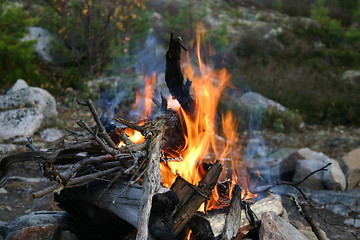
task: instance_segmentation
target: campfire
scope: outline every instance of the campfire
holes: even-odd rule
[[[230,77],[225,69],[216,70],[208,66],[201,60],[200,45],[200,34],[198,34],[196,51],[197,55],[198,69],[191,66],[189,55],[185,61],[180,61],[181,51],[187,51],[181,39],[176,37],[171,33],[166,59],[166,67],[165,80],[171,96],[161,96],[161,101],[153,98],[156,75],[147,77],[143,95],[138,93],[133,108],[142,107],[141,120],[136,122],[117,118],[111,119],[100,115],[91,100],[78,103],[88,107],[97,125],[92,127],[80,119],[77,123],[86,133],[81,135],[69,129],[69,133],[79,136],[77,141],[64,141],[46,152],[38,151],[31,141],[28,145],[33,151],[8,156],[1,161],[2,169],[15,162],[34,160],[39,162],[44,175],[55,184],[32,195],[36,198],[55,192],[55,199],[63,209],[71,214],[81,222],[86,222],[103,232],[99,235],[105,239],[114,234],[125,239],[212,239],[220,235],[224,239],[239,239],[256,226],[264,205],[271,205],[274,211],[281,215],[283,210],[279,196],[271,195],[249,206],[256,195],[249,191],[249,178],[246,173],[246,167],[242,161],[241,145],[237,131],[237,121],[231,112],[218,116],[217,110],[221,95],[225,88],[231,86]],[[154,102],[157,108],[151,109]],[[6,172],[2,171],[4,181]],[[219,121],[222,127],[218,129]]]

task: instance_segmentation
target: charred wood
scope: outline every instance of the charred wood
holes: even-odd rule
[[[171,32],[170,37],[169,44],[169,48],[166,54],[166,65],[165,80],[171,95],[176,99],[177,99],[180,104],[184,110],[188,113],[194,113],[194,101],[190,95],[190,91],[191,81],[187,79],[184,84],[184,78],[181,69],[180,65],[180,61],[181,49],[187,51],[185,47],[183,46],[181,37],[174,38],[174,32]]]
[[[180,233],[198,210],[201,204],[208,200],[211,195],[212,191],[216,184],[222,170],[222,165],[217,161],[210,167],[200,182],[198,186],[195,186],[187,182],[182,178],[178,176],[171,188],[175,192],[179,198],[179,205],[175,211],[174,218],[174,227],[176,235]]]
[[[101,237],[107,236],[107,233],[115,231],[124,225],[123,221],[127,222],[129,229],[135,230],[138,226],[141,200],[144,190],[142,186],[138,185],[128,185],[126,181],[119,181],[115,183],[104,194],[102,190],[106,187],[106,183],[97,181],[99,182],[93,182],[86,186],[75,188],[63,189],[59,194],[55,194],[55,200],[60,203],[58,205],[71,214],[77,220],[99,229],[104,228],[104,236]],[[175,207],[178,200],[175,193],[167,189],[161,188],[160,193],[154,194],[149,223],[149,229],[150,235],[145,239],[174,239],[172,238],[164,238],[164,236],[174,236],[174,232],[172,222],[172,211]],[[119,239],[119,236],[114,235],[111,239]],[[100,194],[102,196],[99,201]]]

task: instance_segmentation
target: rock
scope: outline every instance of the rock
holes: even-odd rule
[[[41,88],[35,87],[30,87],[29,90],[30,92],[28,101],[31,105],[40,110],[40,111],[45,117],[49,117],[57,115],[56,104],[55,98],[47,91]]]
[[[351,226],[353,226],[357,228],[360,228],[360,219],[359,219],[349,218],[351,219],[346,219],[344,222],[344,224]]]
[[[280,162],[279,171],[280,179],[282,180],[291,182],[292,181],[295,174],[296,167],[298,160],[300,160],[304,158],[296,151],[288,156],[288,157],[284,159]]]
[[[319,159],[305,159],[297,161],[296,170],[294,175],[293,182],[299,182],[311,173],[324,166],[323,162],[318,160]],[[319,172],[314,174],[307,179],[307,180],[300,184],[301,187],[304,187],[312,189],[323,189],[324,187],[322,182],[322,178],[323,172],[321,171]]]
[[[262,158],[263,162],[265,160],[266,163],[262,163],[262,168],[257,166],[261,173],[268,174],[269,179],[273,180],[279,178],[280,172],[279,167],[282,160],[286,158],[297,150],[293,149],[287,148],[279,148],[270,152],[267,156]],[[263,168],[267,168],[265,169],[261,169]],[[272,182],[274,181],[269,181]]]
[[[0,188],[0,194],[7,194],[8,193],[5,188]]]
[[[343,73],[342,78],[345,82],[352,85],[356,85],[360,84],[360,70],[348,70]]]
[[[331,161],[332,163],[328,168],[328,170],[323,172],[323,178],[322,180],[327,190],[344,191],[346,188],[346,179],[344,174],[340,166],[340,165],[337,161],[332,159]]]
[[[21,79],[18,79],[14,85],[7,91],[7,94],[10,94],[17,91],[21,89],[24,89],[25,87],[25,89],[29,87],[25,80]]]
[[[313,192],[310,196],[310,200],[324,206],[329,210],[337,214],[345,217],[349,216],[352,212],[352,210],[356,211],[360,211],[360,190],[356,189],[351,190],[347,190],[343,192],[339,193],[332,191],[325,190],[317,191]]]
[[[239,107],[246,111],[247,112],[256,115],[263,112],[268,109],[273,108],[277,110],[278,111],[283,112],[287,109],[284,106],[278,103],[259,94],[254,92],[248,92],[244,94],[243,94],[240,99],[238,103]]]
[[[307,148],[303,148],[298,150],[299,154],[305,159],[314,159],[321,160],[325,161],[329,159],[329,157],[324,154],[320,152],[316,152],[311,150],[312,149]]]
[[[61,130],[53,128],[49,128],[44,130],[40,133],[40,135],[42,140],[44,140],[46,142],[52,142],[56,141],[60,139],[64,136],[64,134]]]
[[[0,112],[0,137],[6,140],[14,137],[21,136],[29,136],[33,135],[40,126],[44,118],[44,116],[37,110],[33,108],[18,108],[20,109],[11,110],[3,112]]]
[[[318,240],[318,239],[315,234],[312,230],[311,227],[308,227],[302,224],[301,222],[297,221],[292,221],[291,224],[297,228],[308,240]],[[325,235],[326,237],[326,233],[322,230],[321,231],[324,237]]]
[[[11,222],[0,225],[0,236],[5,240],[24,240],[22,239],[32,240],[55,239],[55,235],[64,228],[69,227],[69,223],[71,222],[71,219],[67,213],[63,212],[54,212],[42,211],[40,212],[36,212],[26,215],[20,217]]]
[[[0,138],[7,139],[19,136],[31,136],[38,129],[45,118],[51,117],[57,115],[56,104],[55,98],[50,93],[43,89],[35,87],[29,87],[24,80],[19,79],[7,93],[6,95],[0,95]]]
[[[0,95],[0,110],[16,109],[20,107],[24,108],[25,107],[33,107],[39,110],[44,116],[49,117],[57,115],[56,104],[55,98],[47,91],[43,89],[36,87],[30,87],[20,78],[7,93],[6,95]]]
[[[24,147],[19,145],[13,144],[0,144],[0,154],[5,154],[9,153],[14,152],[19,149],[23,148]]]
[[[315,152],[308,148],[303,148],[292,154],[287,158],[283,160],[280,164],[280,176],[282,180],[296,182],[300,181],[313,172],[323,167],[329,163],[333,163],[327,167],[327,171],[321,171],[314,174],[309,177],[305,182],[301,183],[301,186],[313,189],[323,189],[325,188],[330,190],[343,191],[346,189],[346,181],[345,176],[339,164],[336,160],[330,158],[324,154],[319,152]]]
[[[350,152],[342,159],[343,167],[346,177],[347,181],[348,189],[359,188],[360,186],[360,148],[359,148]]]
[[[43,28],[39,27],[29,27],[29,32],[23,39],[22,37],[22,41],[26,41],[35,40],[37,41],[34,47],[35,54],[36,53],[39,57],[39,58],[46,62],[56,65],[63,63],[65,63],[67,60],[65,56],[57,55],[59,54],[54,54],[53,48],[54,46],[54,42],[60,43],[59,42],[54,35],[47,30]]]
[[[307,240],[307,239],[302,233],[289,223],[280,217],[274,212],[269,211],[271,212],[266,212],[262,214],[261,226],[259,232],[259,239],[262,240],[269,240],[273,239],[280,240]]]

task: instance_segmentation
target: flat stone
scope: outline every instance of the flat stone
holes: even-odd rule
[[[269,240],[273,239],[280,240],[307,240],[307,238],[298,230],[292,225],[280,217],[274,212],[269,211],[271,212],[264,212],[262,215],[261,226],[259,232],[259,239],[262,240]]]
[[[347,190],[340,193],[332,191],[327,190],[315,191],[310,195],[310,200],[315,202],[321,205],[323,205],[329,210],[339,215],[347,217],[351,213],[351,209],[358,211],[360,210],[360,189],[354,189],[352,190]]]
[[[37,131],[41,124],[44,117],[39,111],[33,108],[18,108],[20,109],[11,110],[4,112],[0,112],[0,137],[6,140],[12,138],[19,136],[31,136]]]
[[[358,148],[348,153],[342,160],[346,177],[348,188],[348,189],[359,188],[360,186],[360,148]]]
[[[42,140],[44,140],[46,142],[52,142],[56,141],[60,139],[64,136],[64,134],[61,130],[53,128],[49,128],[42,131],[41,131],[40,135]]]
[[[360,219],[348,218],[350,219],[346,219],[344,222],[344,224],[351,226],[353,226],[357,228],[360,228]]]

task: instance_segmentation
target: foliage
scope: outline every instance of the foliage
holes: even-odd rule
[[[165,29],[167,29],[166,35],[163,37],[166,42],[168,39],[168,31],[170,30],[174,31],[177,35],[182,36],[184,39],[193,40],[195,39],[196,26],[200,23],[207,13],[206,7],[207,2],[203,0],[195,7],[193,1],[182,1],[178,4],[175,3],[173,6],[169,6],[167,11],[165,11],[163,15],[166,20],[164,21]]]
[[[277,131],[284,132],[299,131],[302,129],[303,121],[302,116],[297,112],[293,112],[289,110],[285,110],[284,112],[280,111],[275,107],[273,108],[267,109],[263,117],[263,127],[268,129],[272,129]]]
[[[19,6],[0,0],[0,20],[1,24],[0,33],[0,82],[3,88],[7,88],[19,78],[26,80],[29,84],[39,84],[40,80],[33,50],[34,41],[23,41],[21,40],[25,35],[28,32],[27,27],[32,25],[38,20],[35,18],[30,18]]]
[[[322,35],[323,35],[323,39],[329,44],[339,44],[339,41],[341,41],[342,27],[340,21],[334,19],[329,16],[329,10],[328,8],[324,6],[324,0],[318,0],[316,4],[312,5],[310,13],[311,18],[317,21],[322,27],[323,28],[319,29]]]
[[[111,0],[107,1],[95,0],[52,0],[37,13],[41,16],[40,25],[59,36],[60,42],[54,50],[57,55],[62,55],[67,61],[60,65],[53,67],[54,77],[62,82],[63,86],[81,87],[84,78],[89,78],[103,74],[103,73],[111,60],[113,52],[120,54],[126,54],[134,44],[133,37],[137,37],[141,35],[146,35],[149,25],[145,24],[147,15],[139,13],[144,10],[145,6],[142,0],[131,1]]]
[[[360,99],[360,85],[351,85],[343,81],[342,74],[347,69],[360,69],[360,53],[356,44],[348,44],[344,38],[336,43],[329,41],[324,41],[327,35],[315,35],[319,33],[328,33],[322,30],[322,26],[314,25],[308,26],[296,21],[292,27],[275,38],[270,40],[260,39],[255,36],[246,36],[234,50],[237,56],[231,59],[234,68],[231,69],[232,75],[239,75],[249,85],[251,89],[279,102],[291,109],[298,109],[307,122],[343,124],[360,124],[360,111],[358,103]],[[241,87],[243,83],[234,83]]]

